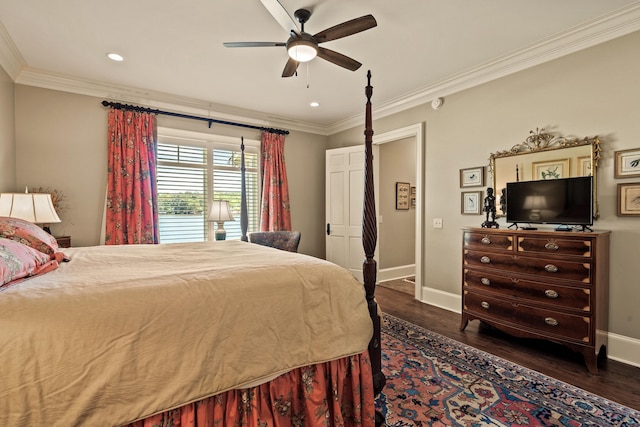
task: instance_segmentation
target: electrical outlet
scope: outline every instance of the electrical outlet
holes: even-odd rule
[[[439,228],[439,229],[443,228],[443,222],[442,218],[434,218],[433,221],[433,228]]]

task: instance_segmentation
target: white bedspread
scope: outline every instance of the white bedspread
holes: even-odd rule
[[[0,293],[0,426],[29,426],[114,425],[128,422],[298,367],[360,353],[366,350],[373,332],[362,285],[347,271],[323,260],[238,241],[203,243],[96,247],[64,249],[73,260],[61,265],[56,271],[20,283]]]

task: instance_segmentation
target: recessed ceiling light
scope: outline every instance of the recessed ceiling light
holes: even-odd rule
[[[109,59],[110,59],[117,62],[121,62],[125,59],[120,54],[116,53],[108,53],[107,55]]]
[[[318,102],[314,101],[310,103],[310,106],[313,107],[318,107],[320,104]]]

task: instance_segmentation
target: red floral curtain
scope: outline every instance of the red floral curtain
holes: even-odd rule
[[[262,194],[260,228],[261,231],[291,231],[291,225],[289,195],[285,161],[284,156],[284,150],[285,136],[281,134],[263,132],[261,140],[262,190]]]
[[[157,136],[156,118],[153,114],[111,108],[108,113],[108,177],[105,245],[128,244],[152,244],[159,243],[157,203],[156,168]]]

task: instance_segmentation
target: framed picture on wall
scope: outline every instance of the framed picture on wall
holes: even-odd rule
[[[640,148],[634,149],[615,151],[615,164],[614,177],[619,178],[640,177]]]
[[[396,210],[409,210],[410,206],[410,183],[400,182],[396,182]]]
[[[475,187],[480,187],[484,186],[484,167],[476,167],[472,168],[460,169],[460,188]]]
[[[482,206],[482,191],[472,191],[468,192],[461,192],[461,213],[467,215],[480,215]]]
[[[640,182],[638,183],[618,184],[617,200],[618,204],[617,213],[618,216],[640,216]]]
[[[548,161],[534,162],[532,164],[532,172],[533,180],[543,180],[558,179],[570,177],[570,160],[568,159],[561,159]]]

